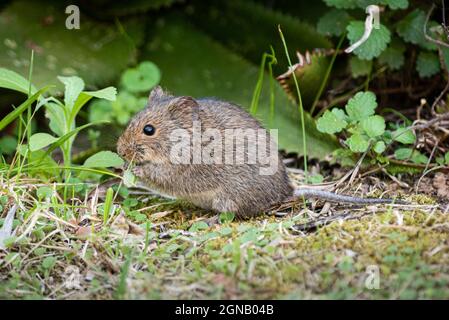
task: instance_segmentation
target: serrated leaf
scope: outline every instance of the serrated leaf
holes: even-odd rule
[[[30,137],[30,140],[29,145],[30,151],[34,151],[39,150],[51,144],[57,140],[59,139],[47,133],[36,133]]]
[[[351,56],[349,61],[352,75],[353,78],[356,78],[360,76],[365,76],[369,74],[371,70],[372,66],[372,60],[366,61],[368,60],[362,60],[360,59],[356,56]]]
[[[369,145],[369,143],[367,139],[362,135],[358,133],[354,133],[350,138],[346,140],[346,142],[352,152],[360,153],[364,152],[368,149]]]
[[[382,53],[378,58],[379,62],[382,64],[387,64],[388,68],[392,70],[399,70],[404,64],[405,57],[404,59],[405,46],[400,42],[396,40],[397,41],[392,41],[392,42],[388,48],[384,51]]]
[[[379,56],[386,48],[391,39],[390,32],[384,25],[380,24],[379,29],[373,28],[371,33],[368,39],[362,44],[354,50],[354,54],[355,54],[361,59],[366,60],[370,60],[374,58]],[[352,21],[347,27],[348,32],[347,37],[349,40],[351,45],[358,41],[363,36],[365,28],[365,23],[361,21]]]
[[[344,129],[348,125],[345,119],[346,115],[345,115],[343,110],[335,108],[331,111],[327,110],[317,121],[317,128],[320,132],[332,134],[337,133]]]
[[[435,50],[437,47],[426,39],[423,31],[426,18],[425,12],[420,9],[416,9],[410,13],[397,24],[397,31],[400,36],[407,42],[415,44],[427,49],[431,50]]]
[[[109,151],[101,151],[86,159],[86,160],[83,166],[86,167],[95,167],[99,168],[112,167],[118,167],[123,166],[124,162],[116,153]]]
[[[344,10],[332,9],[322,16],[319,20],[317,24],[317,31],[323,35],[332,36],[339,36],[344,33],[349,22],[351,18],[349,14]]]
[[[377,141],[373,147],[373,150],[378,154],[380,154],[384,152],[386,148],[385,142],[383,141]]]
[[[384,118],[378,115],[374,115],[364,119],[362,119],[360,123],[361,127],[367,135],[371,138],[377,137],[382,135],[385,131],[386,124]]]
[[[418,55],[416,65],[416,69],[418,73],[421,78],[428,77],[432,76],[436,74],[440,71],[440,62],[437,54],[430,52],[420,52]]]
[[[392,133],[392,137],[394,141],[397,141],[404,144],[413,144],[415,141],[416,137],[413,131],[407,128],[403,127],[404,128],[399,128],[393,132]]]
[[[374,114],[374,112],[377,106],[376,97],[374,93],[369,91],[367,92],[358,92],[355,96],[350,99],[346,105],[345,109],[348,116],[351,121],[359,121]]]

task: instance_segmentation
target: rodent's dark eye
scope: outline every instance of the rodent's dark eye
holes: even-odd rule
[[[154,135],[154,134],[156,130],[153,125],[148,124],[144,126],[143,130],[144,134],[150,136]]]

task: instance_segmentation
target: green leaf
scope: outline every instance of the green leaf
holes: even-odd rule
[[[102,99],[104,99],[110,101],[115,101],[116,99],[116,93],[117,91],[115,87],[109,87],[96,91],[90,91],[92,92],[87,91],[81,92],[76,100],[71,113],[69,121],[70,123],[74,123],[76,117],[78,113],[81,109],[92,97],[96,97]]]
[[[348,115],[350,120],[354,122],[359,121],[373,115],[375,110],[377,106],[376,97],[374,93],[368,91],[366,92],[358,92],[355,96],[350,99],[346,105],[346,112]]]
[[[386,146],[384,141],[377,141],[373,147],[373,149],[377,154],[381,154],[382,153],[386,150]]]
[[[104,99],[110,101],[114,101],[116,100],[117,90],[115,87],[110,86],[100,90],[94,91],[84,91],[83,94],[90,95],[88,96],[95,97],[100,99]]]
[[[317,31],[323,35],[332,36],[338,36],[342,35],[345,31],[348,24],[351,18],[349,14],[344,10],[332,9],[322,16],[319,20],[317,24]]]
[[[386,48],[391,39],[390,32],[384,25],[380,24],[380,29],[373,28],[371,33],[368,39],[362,44],[354,50],[354,54],[355,54],[361,59],[366,60],[370,60],[374,58],[379,56]],[[347,37],[349,40],[351,45],[358,41],[362,36],[365,29],[364,22],[360,21],[352,21],[347,27],[348,32]]]
[[[42,261],[42,267],[47,270],[49,270],[53,268],[56,263],[56,258],[52,256],[47,256],[49,257],[45,257]]]
[[[41,200],[49,198],[52,196],[54,191],[53,188],[46,186],[41,186],[43,187],[39,187],[36,192],[38,199]]]
[[[116,153],[109,151],[101,151],[86,159],[86,160],[83,166],[86,167],[95,167],[99,168],[110,167],[118,167],[123,166],[124,162]]]
[[[220,212],[219,219],[220,223],[222,224],[226,223],[231,222],[234,220],[235,216],[235,214],[231,212],[222,212],[221,214]]]
[[[48,102],[44,105],[46,110],[45,115],[49,120],[49,126],[52,131],[58,136],[62,136],[64,131],[65,125],[65,119],[64,106],[58,101],[59,102],[53,101],[55,102]]]
[[[413,162],[419,164],[427,164],[428,160],[428,157],[424,155],[417,150],[414,150],[410,148],[400,148],[395,151],[395,155],[396,159],[401,160],[406,160],[410,159]]]
[[[415,44],[427,49],[431,50],[435,50],[437,47],[426,39],[423,31],[426,18],[425,12],[420,9],[416,9],[410,13],[403,19],[397,24],[397,31],[400,36],[407,42]]]
[[[368,60],[362,60],[360,59],[356,56],[351,56],[349,61],[352,75],[353,78],[356,78],[360,76],[366,76],[370,73],[372,66],[372,60],[366,61]]]
[[[357,8],[357,0],[324,0],[324,1],[328,6],[332,6],[341,9],[352,9]]]
[[[345,120],[346,116],[343,110],[335,108],[331,111],[327,110],[317,121],[317,129],[321,132],[331,134],[337,133],[343,130],[347,126],[347,122]]]
[[[378,115],[373,115],[375,116],[370,116],[367,118],[361,120],[360,123],[361,127],[364,131],[370,138],[374,138],[383,135],[386,126],[384,118]]]
[[[58,79],[64,84],[65,88],[64,97],[64,101],[65,105],[68,110],[72,110],[73,107],[81,92],[83,91],[84,87],[84,81],[80,78],[76,76],[67,77],[59,76],[58,75]]]
[[[362,135],[358,133],[354,133],[350,138],[346,140],[346,142],[351,150],[351,151],[359,153],[364,152],[368,149],[369,145],[369,143],[367,139]]]
[[[0,68],[0,87],[17,91],[21,92],[28,95],[29,85],[29,81],[23,77],[19,74],[11,70],[3,68]],[[33,86],[31,86],[31,94],[35,93],[37,89]]]
[[[439,59],[437,54],[430,52],[420,52],[418,55],[416,65],[416,69],[418,73],[421,78],[428,77],[435,75],[435,74],[439,73],[440,69],[440,64]]]
[[[320,174],[312,174],[307,177],[307,183],[314,184],[318,184],[323,183],[324,179],[324,177]]]
[[[395,152],[394,154],[396,159],[401,160],[405,160],[410,158],[412,154],[413,150],[414,149],[408,148],[398,148]]]
[[[403,127],[401,128],[399,128],[392,133],[392,137],[394,141],[397,141],[403,144],[414,144],[416,137],[413,131],[407,128]]]
[[[127,90],[131,92],[146,92],[148,91],[159,83],[161,76],[159,69],[155,64],[149,61],[144,61],[136,68],[129,69],[124,72],[121,78],[121,82],[125,88]]]
[[[190,232],[196,232],[201,230],[205,230],[209,228],[208,224],[206,222],[202,221],[197,221],[199,222],[194,222],[190,228],[189,229]]]
[[[30,137],[29,147],[30,151],[34,151],[39,150],[51,144],[57,140],[57,138],[49,134],[45,133],[36,133]]]
[[[393,40],[389,47],[384,51],[382,53],[379,57],[378,59],[381,64],[386,64],[389,68],[391,70],[399,70],[404,64],[405,56],[404,58],[405,46],[401,42],[397,40]]]
[[[0,131],[2,130],[13,121],[18,117],[34,102],[45,92],[50,88],[50,86],[46,86],[35,93],[15,109],[4,117],[0,122]]]
[[[446,153],[444,157],[444,161],[446,165],[449,165],[449,151],[447,152]]]
[[[123,176],[123,182],[125,186],[129,188],[130,187],[135,187],[137,182],[137,177],[133,174],[131,170],[127,169],[129,170],[125,170]]]
[[[423,154],[416,150],[415,149],[412,155],[412,159],[411,157],[412,162],[416,163],[417,164],[427,164],[429,159],[426,155]]]
[[[0,155],[4,154],[4,155],[8,154],[8,155],[13,153],[16,149],[17,145],[17,139],[11,136],[5,136],[1,138],[0,139]]]

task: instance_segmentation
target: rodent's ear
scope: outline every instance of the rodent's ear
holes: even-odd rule
[[[158,85],[152,89],[148,98],[149,102],[150,101],[161,98],[162,97],[166,94],[165,93],[161,87],[161,86]]]
[[[179,118],[184,117],[187,115],[192,117],[192,120],[198,120],[199,108],[197,101],[193,98],[189,96],[182,96],[176,98],[172,100],[168,108],[171,115],[175,118]]]

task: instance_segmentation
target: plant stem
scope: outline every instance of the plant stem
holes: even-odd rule
[[[304,110],[303,106],[302,99],[298,82],[295,72],[293,72],[293,78],[295,85],[298,97],[298,105],[300,113],[302,133],[303,147],[304,165],[305,179],[307,180],[308,176],[307,157],[307,153],[306,138],[305,129]],[[290,57],[288,52],[288,48],[283,34],[280,25],[278,25],[278,29],[283,45],[288,63],[290,68],[292,68],[292,65]]]

